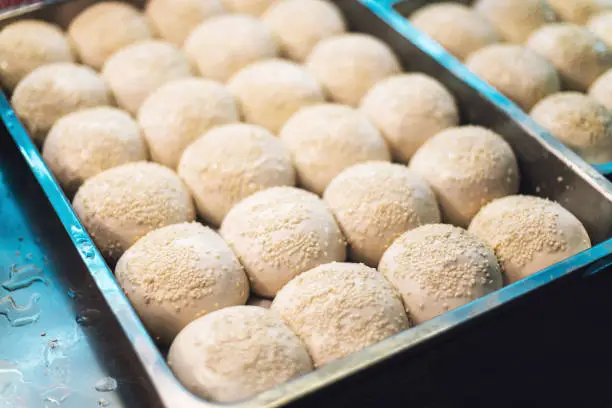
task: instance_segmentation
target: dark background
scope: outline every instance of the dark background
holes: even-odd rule
[[[612,407],[612,270],[608,269],[589,277],[583,277],[576,274],[566,277],[454,330],[380,365],[310,396],[291,407],[327,406],[448,408],[465,407]]]

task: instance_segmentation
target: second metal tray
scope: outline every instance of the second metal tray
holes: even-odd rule
[[[391,9],[396,12],[404,18],[409,19],[411,14],[420,8],[432,3],[441,2],[450,2],[461,3],[467,5],[472,5],[476,0],[379,0],[377,2],[386,8]],[[607,163],[595,164],[591,164],[596,170],[607,178],[612,179],[612,162],[605,162]],[[542,134],[547,133],[547,131],[534,121],[530,121],[524,125],[529,127],[532,132]],[[512,103],[511,101],[507,100],[503,103]],[[453,59],[456,59],[449,54],[448,56]],[[526,112],[524,116],[529,116]],[[517,105],[516,109],[520,109]]]

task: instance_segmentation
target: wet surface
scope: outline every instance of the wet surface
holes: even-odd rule
[[[73,292],[69,292],[66,287],[67,282],[60,279],[62,268],[71,268],[69,264],[60,265],[54,262],[49,243],[55,237],[46,235],[40,223],[43,213],[31,196],[27,194],[30,188],[38,188],[25,175],[11,174],[19,168],[10,167],[11,161],[1,157],[0,162],[0,406],[4,408],[41,407],[56,407],[75,408],[99,406],[101,397],[105,406],[116,407],[124,406],[117,391],[120,386],[113,378],[114,387],[106,387],[102,392],[97,390],[96,385],[102,379],[109,381],[108,370],[100,362],[88,337],[88,324],[95,324],[95,318],[101,313],[97,310],[87,309],[80,312]]]

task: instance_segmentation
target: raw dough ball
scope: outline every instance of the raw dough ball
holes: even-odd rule
[[[400,72],[401,68],[399,61],[388,45],[377,38],[366,34],[351,33],[336,36],[322,40],[314,48],[305,63],[307,68],[312,72],[325,89],[329,97],[336,102],[354,106],[358,106],[365,93],[380,80]]]
[[[256,192],[275,186],[295,186],[295,174],[289,152],[276,137],[264,128],[255,125],[235,124],[214,128],[188,147],[182,157],[178,169],[179,174],[194,196],[199,215],[211,224],[220,225],[226,215],[235,204]]]
[[[297,336],[273,313],[260,307],[246,306],[235,306],[211,313],[191,323],[180,332],[171,346],[168,357],[168,364],[185,387],[198,396],[218,402],[232,402],[248,398],[268,389],[311,371],[312,363],[307,351]]]
[[[465,5],[448,2],[444,3],[435,3],[421,8],[411,15],[410,22],[417,28],[424,32],[457,58],[463,60],[471,53],[483,47],[500,41],[499,36],[493,26],[482,16]]]
[[[394,158],[399,161],[408,162],[416,150],[428,139],[442,130],[459,124],[459,114],[454,98],[443,85],[433,78],[421,73],[395,75],[379,82],[364,96],[361,102],[360,109],[381,132],[389,145]]]
[[[271,29],[279,43],[284,54],[295,61],[304,61],[317,43],[326,38],[342,33],[346,31],[345,23],[341,12],[335,4],[324,0],[284,0],[276,3],[266,11],[262,17],[262,22]]]
[[[43,149],[43,159],[61,185],[67,195],[72,196],[84,181],[103,171],[126,163],[147,160],[148,156],[147,147],[142,137],[137,123],[126,113],[118,109],[107,107],[97,107],[71,113],[59,119],[52,128],[45,141]]]
[[[247,301],[247,305],[261,307],[266,309],[270,309],[272,302],[272,300],[264,298],[259,297],[255,295],[251,295]]]
[[[209,18],[223,13],[224,10],[220,0],[150,0],[146,8],[146,14],[150,21],[162,38],[178,46],[181,46],[190,33],[203,21]]]
[[[186,78],[170,82],[157,89],[147,98],[139,109],[138,120],[150,148],[152,159],[157,162],[173,169],[177,167],[181,156],[186,147],[204,133],[214,127],[225,124],[239,122],[240,116],[235,98],[227,89],[217,82],[198,78]]]
[[[549,95],[560,91],[561,84],[556,69],[543,57],[531,50],[520,45],[502,44],[495,44],[483,48],[470,55],[466,62],[466,66],[473,72],[528,112],[538,101]]]
[[[409,328],[409,323],[399,296],[392,286],[376,270],[361,264],[341,263],[330,263],[318,267],[301,274],[286,285],[278,294],[271,307],[304,342],[316,367],[320,367],[335,360],[346,356]]]
[[[525,42],[531,33],[547,23],[555,21],[556,17],[554,12],[546,2],[545,0],[478,0],[474,6],[475,10],[486,18],[495,28],[504,41],[511,43],[521,44]]]
[[[612,49],[612,11],[607,11],[594,16],[589,20],[587,24],[587,28],[605,42],[608,47]]]
[[[345,241],[330,211],[323,201],[313,194],[293,187],[273,187],[250,196],[234,206],[223,221],[220,232],[237,254],[250,279],[253,292],[263,297],[272,297],[288,282],[297,275],[321,264],[336,261],[342,261],[346,258]]]
[[[286,121],[297,111],[302,107],[319,103],[324,101],[323,91],[313,76],[300,66],[290,62],[278,59],[274,59],[251,64],[232,77],[228,85],[230,90],[238,98],[244,119],[247,122],[263,126],[272,132],[277,133]]]
[[[577,92],[563,92],[548,97],[536,105],[531,112],[532,118],[556,137],[590,163],[604,163],[612,160],[612,113],[603,106],[588,96]]]
[[[433,224],[419,227],[405,233],[392,244],[384,254],[379,265],[379,270],[401,294],[403,302],[410,319],[414,323],[419,324],[495,291],[503,286],[502,272],[493,251],[477,237],[460,228],[443,224]]]
[[[167,225],[193,221],[195,217],[193,203],[188,191],[178,176],[172,170],[154,163],[138,162],[123,165],[107,170],[89,179],[80,187],[73,201],[74,210],[104,256],[111,260],[116,260],[136,241],[149,232]]]
[[[98,70],[102,68],[105,62],[112,54],[129,45],[137,42],[151,39],[153,35],[152,31],[144,15],[133,6],[123,2],[100,2],[90,6],[73,19],[68,29],[68,35],[75,45],[82,61]]]
[[[81,109],[112,104],[112,98],[108,89],[102,78],[97,75],[91,68],[70,63],[55,63],[39,67],[26,76],[16,87],[11,99],[11,103],[17,115],[21,120],[35,141],[42,143],[48,132],[58,119],[67,114]]]
[[[188,56],[198,68],[202,76],[224,82],[228,81],[233,75],[248,65],[256,61],[276,57],[278,53],[278,47],[270,30],[260,21],[252,17],[244,15],[226,15],[213,18],[199,25],[186,40],[184,48]]]
[[[494,199],[516,193],[519,187],[519,173],[516,158],[511,148],[501,136],[485,128],[474,126],[462,126],[444,130],[429,140],[416,152],[410,163],[410,169],[419,174],[427,180],[436,194],[445,220],[458,226],[466,227],[481,207]]]
[[[537,197],[516,195],[498,199],[485,206],[474,218],[468,231],[479,237],[493,249],[502,266],[507,282],[511,283],[519,280],[591,247],[588,233],[576,217],[557,203]]]
[[[609,70],[595,81],[589,90],[589,96],[601,104],[607,107],[608,110],[612,111],[612,69]]]
[[[140,239],[123,254],[116,265],[115,272],[116,279],[137,312],[154,337],[164,343],[168,343],[190,322],[201,316],[222,308],[244,304],[248,298],[249,286],[245,272],[232,251],[219,235],[209,228],[197,223],[182,223],[164,227],[150,232]]]
[[[578,24],[585,24],[591,16],[605,9],[612,9],[612,0],[547,0],[551,8],[559,15],[562,20]]]
[[[321,195],[333,178],[346,168],[358,163],[377,160],[390,161],[390,154],[385,142],[380,133],[368,119],[362,113],[347,106],[334,104],[322,104],[302,109],[290,118],[282,129],[279,135],[282,141],[291,152],[298,176],[299,183],[307,189]]]
[[[46,64],[61,62],[73,62],[74,58],[71,46],[59,27],[42,21],[32,20],[22,20],[7,25],[0,33],[0,80],[3,87],[10,91],[14,89],[18,82],[35,69]]]
[[[265,12],[269,8],[271,4],[275,3],[278,0],[222,0],[225,7],[229,10],[234,13],[242,14],[246,14],[254,16],[259,16]]]
[[[191,68],[188,59],[178,48],[167,42],[150,40],[137,43],[126,47],[109,58],[103,67],[102,74],[114,93],[118,105],[133,114],[137,113],[140,106],[150,94],[162,85],[173,80],[192,76]]]
[[[376,268],[383,253],[395,239],[405,232],[424,224],[440,223],[440,214],[435,196],[427,183],[419,176],[413,173],[406,166],[384,162],[369,162],[349,167],[333,179],[325,191],[324,198],[335,217],[349,245],[349,258],[354,261],[365,263]]]
[[[526,44],[530,48],[551,62],[558,71],[563,83],[564,88],[579,91],[585,91],[595,79],[612,66],[612,53],[600,39],[583,27],[566,23],[548,24],[536,31],[530,36]]]

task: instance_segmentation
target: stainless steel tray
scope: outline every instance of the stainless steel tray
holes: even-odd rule
[[[382,0],[378,3],[383,3],[388,7],[392,8],[405,18],[409,18],[411,14],[420,8],[430,3],[443,2],[454,2],[469,5],[473,4],[476,0]],[[598,172],[610,179],[612,179],[612,162],[606,162],[608,163],[595,164],[591,164]],[[534,122],[525,125],[531,128],[533,132],[542,134],[547,132],[543,128]],[[505,103],[512,102],[508,101],[503,102]]]
[[[3,124],[0,131],[0,163],[6,195],[0,195],[1,217],[20,220],[26,239],[22,244],[11,227],[0,228],[0,244],[6,253],[2,261],[23,264],[21,257],[10,253],[15,246],[27,244],[44,274],[10,293],[16,303],[12,315],[38,294],[39,316],[35,322],[15,327],[0,317],[0,386],[3,370],[19,381],[43,387],[46,376],[28,368],[45,363],[40,355],[25,350],[38,347],[50,348],[50,337],[41,336],[41,331],[74,330],[77,339],[65,355],[71,362],[71,374],[63,384],[77,395],[85,389],[92,391],[95,379],[109,375],[120,381],[117,390],[99,397],[112,400],[113,406],[187,408],[221,406],[197,398],[183,388],[166,365],[162,351],[157,348],[114,280],[113,275],[77,218],[23,127],[15,116],[3,94],[0,98],[0,112]],[[612,184],[553,137],[542,131],[517,107],[472,74],[438,45],[412,27],[388,2],[337,0],[352,30],[370,33],[386,41],[397,53],[407,70],[425,72],[439,79],[454,93],[460,105],[463,122],[487,126],[503,135],[516,151],[522,173],[521,192],[543,196],[559,201],[583,222],[595,244],[593,248],[501,290],[297,379],[265,392],[249,400],[230,405],[238,407],[312,406],[316,395],[330,395],[324,391],[333,386],[333,406],[344,406],[349,400],[359,402],[361,406],[376,406],[376,402],[361,400],[355,386],[371,389],[371,384],[399,384],[394,391],[399,395],[409,395],[410,391],[401,386],[402,370],[406,370],[423,345],[434,344],[441,334],[462,328],[479,319],[490,317],[523,297],[532,296],[548,284],[568,277],[588,276],[605,270],[612,262]],[[59,1],[55,0],[0,13],[3,23],[20,18],[42,18],[64,25],[92,0]],[[67,397],[61,407],[83,407],[77,398]],[[3,360],[11,360],[15,366],[2,367]],[[394,365],[393,371],[379,369]],[[95,373],[81,376],[81,371]]]

